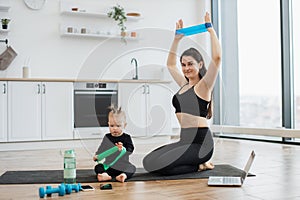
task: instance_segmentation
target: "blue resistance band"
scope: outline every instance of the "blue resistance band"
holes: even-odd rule
[[[113,147],[102,153],[97,156],[98,163],[101,163],[101,162],[100,161],[109,156],[119,151],[118,147],[116,146]],[[103,164],[104,168],[105,171],[116,163],[122,156],[126,154],[126,148],[124,147],[122,147],[122,149],[120,153],[115,159],[114,161],[109,164],[107,164],[103,163],[101,164]]]
[[[206,24],[202,24],[193,26],[180,29],[176,30],[176,34],[184,34],[182,35],[187,36],[195,34],[202,33],[207,31],[207,28],[212,27],[212,24],[210,23],[204,23]]]

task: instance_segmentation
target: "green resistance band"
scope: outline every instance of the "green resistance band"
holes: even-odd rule
[[[119,151],[119,148],[116,146],[115,146],[111,148],[102,153],[97,156],[98,163],[100,163],[100,161],[109,156]],[[114,161],[109,164],[102,163],[104,167],[105,171],[106,170],[112,166],[124,155],[125,155],[126,151],[126,148],[124,147],[122,147],[122,149],[118,156],[116,157]]]

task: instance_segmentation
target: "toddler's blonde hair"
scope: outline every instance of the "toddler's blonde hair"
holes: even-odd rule
[[[109,107],[107,108],[111,111],[109,111],[109,116],[108,114],[109,118],[111,115],[116,121],[120,122],[124,125],[126,125],[126,116],[125,112],[120,108],[122,107],[118,107],[114,105],[112,105]]]

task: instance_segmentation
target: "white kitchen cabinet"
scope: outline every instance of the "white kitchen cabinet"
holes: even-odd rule
[[[172,132],[171,127],[171,121],[170,117],[171,107],[171,93],[168,88],[167,84],[151,83],[119,83],[119,99],[118,104],[125,110],[127,119],[127,126],[126,128],[127,132],[136,137],[143,136],[169,135]]]
[[[73,83],[67,82],[42,82],[42,140],[63,139],[73,139]]]
[[[41,140],[41,84],[37,82],[10,82],[9,80],[8,85],[8,141],[16,141],[37,140]]]
[[[8,81],[8,141],[33,141],[38,140],[61,139],[73,139],[72,129],[73,125],[72,109],[73,107],[73,87],[72,83],[64,82],[38,82],[16,81]]]
[[[7,82],[5,81],[0,81],[1,94],[0,95],[0,142],[7,142]]]

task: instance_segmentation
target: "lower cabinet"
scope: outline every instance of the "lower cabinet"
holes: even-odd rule
[[[44,94],[42,96],[42,140],[65,139],[73,139],[73,83],[66,82],[62,83],[56,82],[49,82],[47,83],[42,83],[42,87],[45,88]]]
[[[0,96],[0,142],[7,142],[7,82],[5,81],[0,81],[0,87],[1,91]]]
[[[16,81],[8,81],[8,141],[28,141],[45,140],[68,139],[73,139],[73,118],[72,114],[73,104],[73,83],[69,82],[38,82]]]
[[[140,137],[145,136],[168,135],[172,133],[171,124],[171,120],[170,116],[171,108],[171,93],[168,88],[168,84],[152,83],[119,83],[119,91],[118,89],[119,97],[118,104],[125,110],[127,119],[127,125],[126,130],[133,136]]]

